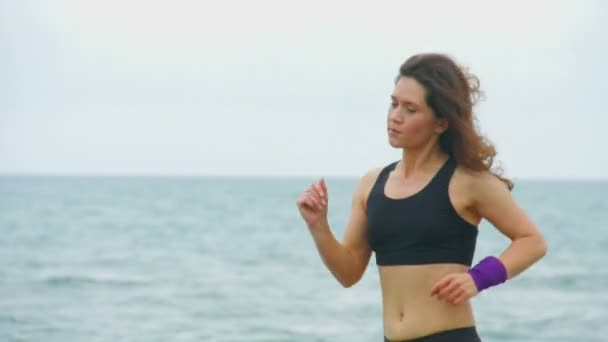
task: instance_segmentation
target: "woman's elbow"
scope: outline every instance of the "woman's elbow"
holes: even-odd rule
[[[537,239],[538,241],[537,246],[538,244],[537,251],[538,249],[539,259],[543,257],[547,254],[548,250],[548,244],[542,235],[539,235]]]
[[[341,285],[345,288],[349,288],[353,286],[357,283],[359,279],[355,279],[351,278],[352,279],[345,279],[340,281]]]
[[[341,284],[344,288],[348,288],[352,287],[355,283],[356,282],[341,282]]]
[[[359,273],[351,275],[351,276],[347,278],[340,281],[341,285],[345,288],[349,288],[353,286],[358,283],[361,279],[363,274],[363,272],[359,272]]]

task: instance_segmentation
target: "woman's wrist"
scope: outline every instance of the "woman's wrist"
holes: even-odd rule
[[[467,271],[472,277],[479,292],[490,287],[495,286],[504,282],[507,280],[507,272],[505,267],[501,260],[493,256],[488,256]]]
[[[326,234],[331,231],[327,220],[323,220],[313,225],[308,225],[309,230],[312,235],[322,235]]]

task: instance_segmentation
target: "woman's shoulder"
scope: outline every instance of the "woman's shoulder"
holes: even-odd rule
[[[366,191],[364,192],[369,192],[373,186],[376,182],[380,174],[385,167],[383,166],[376,166],[368,169],[363,174],[360,178],[360,182],[362,186]]]
[[[398,162],[399,161],[393,161],[395,162],[391,162],[384,165],[378,165],[370,167],[365,171],[363,173],[360,177],[360,183],[365,184],[369,186],[373,186],[373,185],[377,180],[381,173],[392,165]]]
[[[359,179],[359,183],[355,192],[354,196],[358,198],[364,205],[366,207],[367,200],[371,191],[377,180],[379,176],[382,171],[386,166],[376,166],[368,169],[361,175]]]
[[[485,193],[498,191],[499,192],[508,191],[508,188],[502,180],[495,174],[488,170],[479,171],[471,170],[461,166],[458,166],[454,173],[455,183],[457,184],[458,188],[467,193],[473,199],[478,199],[484,196]]]
[[[373,181],[378,178],[379,175],[386,166],[375,166],[370,168],[362,175],[362,179],[364,179],[368,181]]]

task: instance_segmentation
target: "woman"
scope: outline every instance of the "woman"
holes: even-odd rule
[[[480,94],[477,78],[461,68],[448,56],[441,54],[420,54],[411,57],[401,66],[392,95],[387,120],[388,141],[392,147],[403,149],[402,158],[386,166],[372,169],[362,176],[352,198],[352,207],[343,242],[336,241],[327,221],[328,192],[323,179],[312,184],[297,200],[297,205],[307,225],[324,264],[344,287],[353,286],[362,278],[371,255],[375,251],[382,289],[384,341],[429,341],[437,342],[480,341],[469,300],[483,290],[502,283],[523,271],[546,254],[547,245],[541,233],[511,195],[512,183],[491,168],[496,153],[492,145],[476,132],[472,107]],[[477,227],[482,219],[486,219],[512,242],[499,257],[488,256],[471,268],[478,233]]]

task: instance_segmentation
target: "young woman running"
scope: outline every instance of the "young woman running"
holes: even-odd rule
[[[469,342],[480,341],[469,300],[483,290],[502,283],[520,273],[546,255],[547,245],[541,233],[511,195],[512,183],[491,168],[496,151],[476,130],[473,106],[480,95],[478,79],[462,68],[447,55],[429,53],[412,56],[401,66],[392,94],[386,123],[389,145],[402,150],[402,158],[385,166],[372,169],[362,176],[353,195],[351,212],[342,243],[336,240],[327,221],[328,194],[324,179],[315,182],[297,198],[297,206],[308,227],[323,262],[337,280],[345,287],[353,286],[361,279],[374,251],[378,268],[382,292],[384,341]],[[471,268],[478,232],[478,224],[485,219],[512,241],[499,256],[487,256]]]

